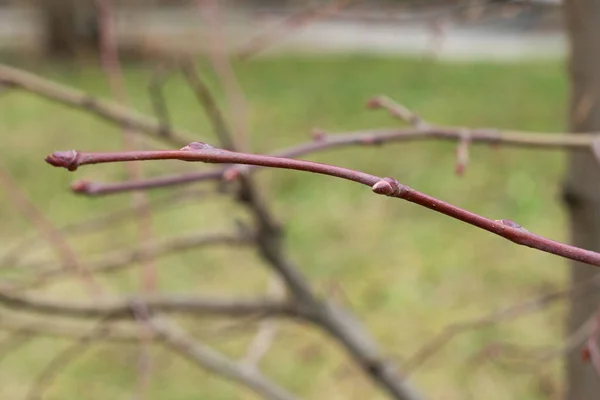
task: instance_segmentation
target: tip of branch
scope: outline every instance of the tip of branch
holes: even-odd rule
[[[383,105],[383,96],[376,96],[367,101],[366,106],[369,109],[374,109],[381,108]]]
[[[75,150],[70,150],[68,151],[58,151],[51,154],[46,157],[45,161],[51,165],[56,167],[60,167],[68,169],[70,171],[74,171],[78,168],[79,162],[79,153]]]
[[[78,180],[80,181],[76,181],[71,184],[71,190],[76,193],[88,194],[93,192],[92,187],[94,185],[90,182],[85,180]]]
[[[587,345],[581,349],[580,354],[580,358],[583,363],[588,363],[591,359],[591,352],[588,346]]]

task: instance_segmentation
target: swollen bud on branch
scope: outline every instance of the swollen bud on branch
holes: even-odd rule
[[[58,151],[48,155],[45,159],[46,162],[53,166],[66,168],[70,171],[74,171],[78,168],[79,164],[79,152],[75,150],[70,150],[68,151]]]
[[[379,194],[394,197],[401,197],[402,192],[404,189],[403,185],[393,178],[387,177],[375,183],[372,187],[373,192]]]
[[[211,150],[216,150],[216,148],[206,143],[202,142],[193,142],[180,149],[180,151],[192,151]]]

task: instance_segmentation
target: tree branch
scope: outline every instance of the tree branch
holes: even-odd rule
[[[100,293],[101,288],[89,271],[82,267],[77,256],[68,243],[65,238],[45,216],[27,197],[20,189],[7,172],[0,168],[0,183],[7,195],[12,201],[15,207],[19,210],[34,224],[53,246],[65,269],[76,274],[91,293],[96,294]]]
[[[29,295],[19,295],[10,290],[0,289],[0,304],[10,309],[59,316],[77,318],[100,318],[110,314],[113,319],[128,319],[133,318],[132,311],[136,306],[142,304],[152,312],[189,314],[194,315],[217,315],[235,317],[254,315],[275,315],[307,318],[311,317],[301,308],[290,303],[268,299],[223,299],[194,297],[175,295],[154,295],[124,298],[114,298],[97,301],[93,303],[75,303],[71,301],[60,301],[45,299]]]
[[[136,209],[129,206],[124,208],[95,216],[91,218],[57,227],[55,228],[58,235],[66,236],[77,235],[79,238],[82,234],[91,233],[96,233],[105,228],[125,222],[129,219],[136,217]],[[31,253],[30,249],[38,244],[44,237],[42,233],[37,233],[24,238],[10,247],[0,259],[0,269],[14,265],[20,262],[21,257]],[[149,205],[152,211],[167,206],[181,205],[190,201],[196,201],[200,198],[209,196],[209,192],[205,190],[186,190],[173,193],[150,200]]]
[[[516,318],[523,315],[540,311],[554,303],[565,299],[570,296],[577,297],[591,293],[598,289],[600,285],[600,276],[596,276],[595,279],[583,281],[566,289],[548,293],[518,304],[512,305],[474,319],[462,322],[454,323],[446,327],[437,335],[407,359],[404,365],[404,371],[406,375],[413,373],[416,369],[422,365],[444,346],[459,334],[468,330],[472,330],[482,328],[487,326]]]
[[[295,397],[284,389],[278,386],[266,378],[257,370],[234,362],[226,358],[214,350],[194,340],[185,332],[176,326],[162,319],[156,318],[148,320],[149,325],[153,327],[154,331],[161,337],[165,345],[201,367],[211,372],[228,379],[242,384],[264,398],[270,400],[295,400]]]
[[[84,109],[108,121],[146,133],[175,145],[180,145],[188,142],[194,135],[188,132],[170,129],[166,135],[161,123],[136,112],[131,109],[109,101],[98,99],[86,93],[37,76],[27,72],[4,65],[0,65],[0,84],[4,84],[34,93],[53,101],[72,107]]]
[[[460,127],[428,126],[423,128],[396,128],[360,131],[355,132],[327,135],[319,133],[313,142],[305,143],[272,153],[271,155],[290,158],[351,146],[376,146],[391,143],[432,140],[459,142],[464,141],[467,136],[469,144],[484,144],[510,146],[523,148],[577,150],[588,151],[600,140],[600,135],[592,133],[575,135],[554,133],[540,133],[517,131],[502,131],[495,129],[471,129]],[[135,190],[144,190],[156,188],[163,188],[211,180],[216,180],[235,175],[237,166],[231,166],[227,168],[218,168],[213,170],[183,174],[169,175],[144,180],[109,183],[80,182],[72,187],[75,192],[90,195],[103,195],[120,193]],[[261,166],[250,165],[245,167],[244,172],[252,172]]]
[[[84,266],[89,273],[107,273],[116,272],[125,268],[130,265],[142,261],[147,257],[153,258],[186,251],[216,244],[225,245],[248,245],[254,241],[253,237],[249,234],[237,233],[203,233],[194,233],[145,244],[133,251],[123,251],[121,250],[110,253],[95,261],[89,262]],[[29,282],[17,285],[18,289],[31,289],[48,283],[69,274],[71,272],[63,268],[50,268],[36,274],[35,278]],[[36,265],[37,269],[41,266]]]
[[[296,170],[337,177],[370,186],[375,193],[408,201],[490,232],[518,244],[592,265],[600,266],[600,253],[579,248],[549,239],[529,232],[517,223],[510,220],[493,220],[460,208],[401,184],[393,178],[383,178],[363,172],[325,164],[279,157],[234,152],[215,148],[201,142],[194,142],[180,150],[91,153],[74,151],[56,152],[47,157],[46,161],[54,166],[67,168],[72,171],[83,165],[116,162],[170,159],[211,163],[240,164],[254,165],[274,168]]]

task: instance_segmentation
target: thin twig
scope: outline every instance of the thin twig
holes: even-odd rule
[[[102,66],[108,78],[112,96],[120,104],[127,105],[128,102],[124,78],[118,53],[116,34],[116,20],[114,14],[114,5],[113,0],[95,0],[97,12],[97,19],[100,36],[100,57]],[[152,238],[152,218],[148,204],[148,195],[144,192],[133,192],[132,197],[133,207],[137,209],[137,221],[139,242],[149,242]],[[158,289],[156,259],[147,255],[142,255],[140,265],[140,287],[143,294],[153,293]],[[141,394],[145,392],[146,382],[149,382],[149,375],[151,371],[151,361],[149,351],[149,333],[141,333],[140,338],[140,358],[146,360],[140,363],[138,379]],[[140,146],[140,140],[126,124],[122,128],[124,149],[129,150]],[[130,180],[142,179],[143,171],[139,164],[129,163],[126,169]],[[162,126],[163,137],[169,129]],[[138,249],[143,253],[143,248]]]
[[[362,331],[360,325],[350,317],[348,313],[319,300],[298,268],[285,254],[281,227],[268,208],[266,202],[251,177],[241,172],[237,166],[228,170],[238,172],[230,175],[238,178],[240,183],[239,200],[255,217],[258,229],[257,247],[263,257],[279,275],[296,302],[307,308],[315,317],[312,321],[318,326],[331,334],[333,338],[341,344],[369,376],[393,397],[400,400],[417,400],[422,397],[396,373],[392,365],[381,357],[374,343],[366,332]],[[233,150],[239,150],[238,138],[230,132],[209,90],[203,90],[198,97],[205,106],[205,110],[223,144]],[[235,78],[226,57],[219,60],[226,65],[215,64],[215,68],[225,68],[222,79],[231,79],[235,82]],[[241,91],[234,85],[232,89],[236,95],[241,95]],[[211,4],[216,8],[216,2]]]
[[[0,83],[4,83],[16,88],[31,92],[51,100],[68,106],[85,110],[112,123],[116,123],[122,126],[127,126],[131,129],[150,134],[159,139],[177,145],[188,142],[193,138],[198,136],[191,133],[179,130],[171,130],[165,138],[161,124],[156,119],[150,118],[120,104],[106,100],[101,100],[81,91],[43,78],[31,73],[4,65],[0,65]]]
[[[245,357],[240,361],[244,364],[253,368],[257,368],[260,361],[266,354],[275,338],[277,331],[277,322],[273,319],[266,319],[261,322],[258,330],[247,350]],[[285,293],[285,288],[277,277],[278,276],[271,276],[269,280],[268,295],[277,298],[281,298]]]
[[[168,108],[164,97],[163,88],[165,82],[168,77],[170,72],[166,67],[161,65],[155,70],[148,86],[149,96],[156,116],[161,127],[162,136],[168,136],[171,131],[171,121]]]
[[[387,110],[390,114],[392,116],[399,119],[416,128],[425,128],[428,124],[421,117],[408,108],[386,96],[376,96],[367,102],[367,107],[373,109],[382,108]]]
[[[384,144],[417,141],[434,140],[460,142],[467,133],[469,140],[469,144],[486,144],[530,148],[554,150],[558,149],[574,151],[578,150],[587,151],[595,144],[600,136],[596,134],[580,134],[576,135],[553,133],[540,133],[517,131],[502,131],[494,129],[469,129],[462,127],[429,126],[425,128],[389,129],[370,130],[327,135],[321,134],[313,141],[271,153],[271,155],[291,158],[351,146],[379,146]],[[110,183],[85,182],[72,187],[75,192],[92,196],[116,194],[124,192],[177,186],[205,181],[219,180],[227,176],[236,176],[230,172],[237,170],[235,165],[227,168],[217,168],[212,170],[191,173],[162,176],[145,180]],[[245,167],[244,172],[249,173],[261,168],[250,165]]]
[[[22,314],[14,315],[15,313],[2,311],[0,314],[0,330],[7,331],[19,336],[51,336],[59,338],[73,339],[77,339],[81,338],[81,332],[89,329],[90,327],[88,322],[83,323],[79,322],[75,323],[61,321],[53,317],[47,318],[22,318]],[[107,323],[104,327],[105,334],[104,339],[113,342],[138,342],[140,329],[138,323],[131,323],[127,325],[118,325],[115,323]],[[5,347],[12,347],[12,344]]]
[[[598,346],[598,339],[600,336],[600,308],[594,313],[593,320],[593,328],[588,337],[586,344],[586,350],[593,365],[597,373],[600,377],[600,350]]]
[[[235,145],[234,138],[230,135],[225,118],[214,97],[208,87],[197,72],[194,64],[191,62],[181,64],[182,73],[203,109],[212,125],[216,135],[224,148],[231,150],[235,150]]]
[[[227,379],[240,383],[264,398],[270,400],[293,400],[297,398],[283,388],[270,381],[255,369],[248,368],[241,364],[235,363],[216,351],[201,343],[192,339],[187,333],[175,325],[163,319],[154,318],[149,321],[156,333],[161,336],[166,346],[205,369]]]
[[[518,303],[471,320],[452,324],[446,327],[437,335],[433,339],[429,341],[405,361],[403,372],[407,375],[411,374],[428,360],[455,337],[460,334],[470,330],[480,329],[490,325],[495,324],[514,319],[518,317],[545,309],[555,302],[563,300],[571,296],[582,296],[590,293],[596,290],[600,284],[600,276],[595,279],[585,281],[566,289],[553,292],[542,295],[524,302]]]
[[[63,265],[65,269],[71,273],[74,272],[91,293],[96,295],[101,292],[101,288],[89,271],[82,267],[77,256],[68,243],[65,238],[45,216],[27,197],[4,169],[0,168],[0,183],[8,197],[12,201],[14,205],[28,220],[32,222],[52,245]]]
[[[208,23],[209,27],[209,34],[208,41],[210,45],[209,52],[209,58],[214,70],[225,90],[226,96],[231,109],[230,119],[232,128],[229,133],[231,145],[236,145],[230,149],[243,151],[248,148],[247,119],[247,105],[245,97],[229,59],[226,50],[227,46],[223,39],[225,35],[222,28],[224,23],[222,15],[220,2],[217,0],[196,0],[196,4],[201,14]],[[225,147],[228,143],[222,143]]]
[[[121,209],[98,215],[88,219],[71,223],[55,228],[59,235],[66,236],[76,235],[80,238],[82,234],[97,233],[101,230],[119,224],[126,222],[130,219],[136,217],[136,208],[126,207]],[[0,259],[0,269],[15,266],[20,262],[21,258],[30,253],[31,247],[36,247],[44,237],[42,233],[35,233],[35,234],[24,238],[13,245]],[[153,211],[165,208],[165,206],[170,206],[181,205],[191,201],[196,201],[200,198],[208,196],[210,191],[194,189],[190,190],[177,191],[168,195],[159,197],[151,200],[149,205]]]
[[[237,58],[241,60],[246,60],[259,53],[297,31],[317,21],[328,18],[338,13],[351,4],[353,0],[331,0],[326,6],[320,5],[289,16],[284,19],[278,26],[252,38],[248,42],[243,44],[237,52]],[[355,4],[360,0],[354,0]]]
[[[200,232],[148,243],[135,250],[119,250],[103,255],[99,260],[87,262],[84,267],[93,274],[104,274],[120,271],[129,266],[144,261],[145,257],[157,258],[171,254],[178,253],[213,245],[238,246],[247,245],[254,241],[251,235],[239,233],[219,232],[208,233]],[[67,275],[69,271],[62,268],[54,268],[50,267],[36,274],[32,280],[15,286],[21,290],[35,288],[54,281]],[[37,269],[44,266],[36,265]]]
[[[105,336],[104,325],[109,318],[107,316],[97,323],[97,325],[92,331],[82,336],[74,343],[70,345],[64,350],[58,353],[46,366],[38,376],[30,388],[26,396],[26,400],[41,400],[43,396],[58,375],[70,364],[74,362],[76,358],[81,357],[86,350],[95,342],[100,341]]]
[[[46,161],[54,166],[67,168],[72,171],[83,165],[104,163],[151,160],[176,160],[212,163],[259,165],[265,167],[303,171],[335,177],[370,186],[375,193],[408,201],[495,234],[518,244],[573,260],[600,267],[600,253],[587,250],[552,240],[529,232],[519,224],[507,219],[499,220],[490,219],[460,208],[401,184],[393,178],[383,178],[363,172],[336,166],[307,161],[278,157],[235,152],[215,148],[204,143],[194,142],[180,150],[87,153],[74,150],[63,152],[55,152],[47,157]]]
[[[160,295],[119,298],[114,297],[90,303],[52,300],[29,295],[20,295],[8,290],[0,289],[0,304],[9,309],[24,311],[41,314],[78,318],[94,318],[103,317],[110,314],[115,319],[132,319],[132,306],[142,304],[153,312],[199,315],[227,316],[278,315],[292,317],[310,318],[310,314],[303,309],[288,302],[276,301],[269,299],[233,299],[203,298],[196,296],[170,295]]]
[[[29,331],[22,329],[16,330],[10,333],[8,337],[3,340],[0,344],[0,363],[11,353],[17,350],[31,341],[35,336],[35,334]]]

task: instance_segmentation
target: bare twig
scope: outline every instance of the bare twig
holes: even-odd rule
[[[138,113],[133,110],[113,102],[98,99],[84,92],[45,79],[24,71],[0,64],[0,82],[30,92],[65,105],[86,110],[104,119],[122,126],[127,126],[131,129],[151,134],[160,139],[177,145],[188,142],[194,135],[184,131],[169,130],[168,134],[165,138],[161,123]]]
[[[275,315],[294,317],[310,318],[310,314],[303,309],[291,303],[266,299],[224,299],[174,295],[158,295],[123,298],[112,298],[89,303],[43,299],[35,296],[19,295],[7,290],[0,290],[0,304],[9,309],[24,311],[41,314],[77,318],[99,318],[110,315],[115,319],[132,319],[133,309],[136,305],[143,305],[153,312],[199,315],[241,316],[260,315],[266,316]]]
[[[14,331],[6,338],[0,343],[0,363],[12,352],[14,352],[34,338],[35,334],[29,331],[22,329]]]
[[[490,325],[499,323],[542,310],[548,307],[555,302],[563,300],[571,296],[582,296],[591,293],[596,290],[600,284],[600,277],[592,280],[587,280],[566,289],[545,294],[524,302],[518,303],[474,319],[458,323],[454,323],[446,327],[437,335],[423,346],[409,358],[405,361],[404,368],[404,372],[407,376],[412,373],[429,359],[456,336],[469,330],[473,330],[483,328]],[[546,361],[553,352],[547,354],[545,359]],[[579,343],[581,339],[572,339]],[[568,339],[566,343],[572,343]],[[581,337],[580,333],[577,337]]]
[[[466,168],[469,162],[469,154],[470,136],[467,130],[461,138],[457,146],[456,153],[457,161],[455,170],[458,176],[463,175]]]
[[[237,57],[241,60],[245,60],[263,51],[285,37],[317,21],[331,17],[351,4],[353,0],[331,0],[326,6],[319,5],[290,16],[285,18],[276,28],[267,31],[252,38],[246,43],[241,46],[237,53]],[[354,0],[357,4],[360,0]]]
[[[127,105],[128,101],[123,73],[119,59],[116,38],[116,29],[113,5],[113,0],[95,0],[98,16],[98,27],[100,34],[100,55],[102,66],[108,79],[112,95],[119,104]],[[152,236],[152,222],[148,204],[147,194],[139,192],[132,195],[133,207],[137,209],[138,232],[141,242],[150,241]],[[157,281],[156,276],[156,266],[154,260],[150,257],[143,257],[141,264],[141,287],[144,292],[152,292],[156,290]],[[123,124],[123,146],[125,150],[131,150],[141,145],[128,126]],[[127,165],[127,172],[131,180],[141,179],[143,172],[139,164],[131,163]]]
[[[393,397],[402,400],[418,400],[420,396],[398,376],[390,363],[382,359],[375,345],[366,332],[362,331],[359,324],[342,310],[333,307],[328,303],[319,300],[297,267],[285,254],[282,243],[282,231],[279,224],[270,212],[256,185],[247,174],[236,173],[232,175],[239,178],[240,184],[239,200],[254,215],[258,228],[257,247],[263,257],[279,275],[296,302],[302,305],[318,318],[312,320],[316,325],[328,332],[350,353],[368,375]],[[231,134],[210,92],[200,85],[196,90],[200,90],[198,97],[203,104],[218,136],[223,144],[233,150],[238,150],[235,136]],[[268,343],[260,338],[264,350]],[[239,171],[234,167],[228,171]]]
[[[71,273],[75,273],[87,287],[90,292],[95,294],[99,294],[101,290],[100,286],[94,279],[90,272],[81,266],[76,254],[75,254],[64,237],[44,215],[27,197],[4,169],[0,168],[0,184],[9,198],[11,199],[15,207],[32,222],[52,245],[66,270]]]
[[[578,134],[578,135],[513,131],[502,131],[494,129],[469,129],[462,127],[429,126],[425,128],[391,129],[381,129],[329,135],[322,134],[317,137],[315,141],[298,145],[272,153],[270,155],[293,158],[324,151],[351,146],[377,146],[389,143],[432,140],[459,142],[468,134],[469,144],[500,144],[507,146],[542,149],[560,149],[573,151],[577,150],[588,151],[600,137],[596,134]],[[144,190],[158,188],[164,188],[205,181],[222,179],[228,175],[228,171],[235,171],[235,167],[217,168],[213,170],[185,174],[169,175],[138,181],[132,181],[112,183],[103,183],[87,182],[73,186],[73,190],[79,193],[89,195],[104,195],[120,193],[135,190]],[[245,167],[244,172],[252,172],[261,167],[250,165]]]
[[[185,332],[175,325],[170,323],[163,319],[156,318],[149,321],[156,333],[162,338],[165,345],[201,367],[211,372],[230,380],[240,383],[264,398],[270,400],[295,400],[294,396],[284,389],[278,386],[266,378],[259,372],[255,369],[245,367],[244,365],[235,363],[225,357],[214,350],[194,340]]]
[[[100,55],[102,66],[108,78],[112,95],[118,103],[126,105],[128,102],[124,78],[119,58],[116,37],[116,23],[114,15],[113,0],[95,0],[98,18],[98,25],[100,36]],[[132,197],[132,204],[137,211],[138,235],[140,242],[148,242],[152,237],[152,219],[148,204],[148,195],[144,192],[133,192]],[[156,259],[144,253],[144,249],[140,247],[139,251],[143,254],[140,260],[140,275],[141,291],[146,294],[155,292],[158,288]],[[150,332],[140,333],[140,360],[138,374],[138,384],[140,396],[145,392],[151,371],[150,347]],[[127,125],[123,125],[123,146],[126,151],[140,146],[140,138],[135,136]],[[131,163],[127,165],[127,170],[130,180],[142,179],[143,171],[139,164]],[[161,132],[164,137],[168,131],[168,127],[161,126]]]
[[[70,345],[64,350],[58,353],[46,366],[31,386],[26,396],[26,400],[41,400],[44,394],[58,375],[70,364],[78,357],[82,356],[83,354],[94,342],[102,340],[105,334],[103,329],[104,325],[108,319],[108,315],[96,324],[98,325],[92,331],[82,336],[74,343]]]
[[[210,45],[209,58],[214,70],[224,88],[228,102],[231,107],[231,114],[230,118],[232,129],[229,133],[231,144],[235,144],[235,148],[231,147],[232,150],[245,150],[248,148],[247,121],[247,108],[246,100],[236,75],[229,61],[227,52],[222,50],[228,46],[223,42],[224,35],[222,29],[223,21],[221,7],[218,0],[196,0],[197,7],[205,17],[205,21],[207,21],[210,28],[208,41]],[[227,147],[227,142],[221,144]]]
[[[385,109],[394,117],[399,119],[416,128],[423,128],[428,125],[421,117],[403,105],[386,96],[377,96],[367,102],[367,107],[373,109],[381,108]]]
[[[167,105],[164,96],[162,88],[170,72],[166,67],[161,65],[155,70],[148,86],[149,96],[155,113],[161,127],[161,132],[162,136],[168,136],[171,131],[171,121]]]
[[[398,371],[393,362],[382,355],[375,342],[354,317],[348,312],[329,301],[317,309],[316,324],[344,347],[364,373],[381,386],[392,398],[400,400],[419,400],[423,398]]]
[[[214,163],[259,165],[265,167],[296,170],[331,176],[370,186],[375,193],[408,201],[448,216],[492,233],[518,244],[592,265],[600,266],[600,253],[579,248],[549,239],[529,232],[518,224],[510,220],[493,220],[460,208],[401,184],[393,178],[384,178],[358,171],[336,166],[286,158],[235,152],[215,148],[204,143],[194,142],[180,150],[86,153],[73,150],[64,152],[55,152],[47,157],[46,161],[52,165],[66,168],[72,171],[83,165],[115,162],[170,159]]]
[[[277,322],[272,319],[264,319],[261,323],[257,332],[248,348],[245,356],[241,362],[250,367],[257,368],[260,361],[265,355],[271,346],[275,338],[277,331]],[[269,280],[268,294],[277,298],[281,298],[285,294],[284,290],[285,288],[277,278],[276,276],[272,276]]]
[[[12,333],[17,336],[52,336],[60,338],[73,339],[78,339],[82,336],[81,332],[89,330],[90,324],[86,319],[85,323],[78,322],[76,323],[60,321],[53,317],[47,318],[22,318],[22,314],[18,314],[2,311],[0,314],[1,321],[0,326],[0,330],[7,331]],[[126,325],[118,325],[115,323],[106,323],[103,328],[105,334],[104,339],[113,342],[138,342],[140,326],[136,323],[130,323]],[[5,347],[12,347],[12,345],[8,345]]]
[[[56,230],[60,235],[67,236],[76,235],[79,237],[84,234],[91,233],[96,233],[103,229],[125,222],[130,219],[136,217],[135,208],[127,207],[103,214],[97,215],[91,218],[57,227]],[[21,240],[14,244],[0,259],[0,268],[4,268],[17,265],[23,256],[29,253],[31,248],[36,246],[44,238],[43,234],[37,233]],[[183,204],[190,201],[196,201],[200,198],[208,196],[210,192],[203,190],[193,190],[178,191],[174,193],[151,200],[149,205],[153,210],[162,208],[166,206],[173,206]]]
[[[145,257],[158,258],[169,254],[187,251],[213,245],[225,245],[230,246],[247,245],[255,241],[250,235],[242,233],[217,232],[211,233],[199,232],[144,244],[138,249],[133,251],[127,250],[121,250],[106,254],[99,259],[85,264],[86,269],[91,273],[110,273],[119,271],[133,264],[143,261]],[[69,271],[62,268],[55,268],[51,267],[36,274],[33,280],[24,284],[16,285],[20,289],[30,289],[51,282],[68,274]],[[41,268],[37,264],[35,268]]]
[[[181,65],[181,70],[189,85],[203,109],[212,125],[216,135],[223,147],[230,150],[234,150],[236,146],[232,136],[231,136],[225,119],[214,97],[206,84],[200,77],[194,65],[191,61]]]
[[[600,336],[600,309],[594,313],[593,320],[593,328],[590,333],[586,342],[586,346],[584,351],[587,357],[591,362],[595,369],[597,374],[600,376],[600,350],[598,347],[598,339]]]

